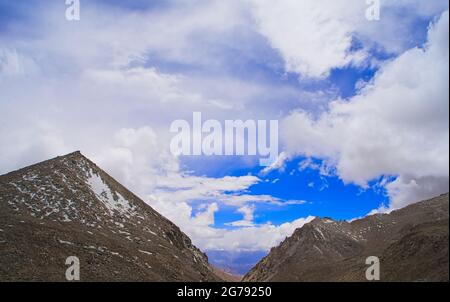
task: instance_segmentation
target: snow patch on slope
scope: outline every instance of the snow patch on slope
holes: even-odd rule
[[[114,212],[118,212],[128,217],[136,214],[135,208],[120,194],[118,192],[114,192],[105,184],[103,180],[99,175],[92,171],[91,171],[90,175],[87,180],[87,183],[91,188],[93,192],[97,197],[106,207],[109,211],[112,216]]]

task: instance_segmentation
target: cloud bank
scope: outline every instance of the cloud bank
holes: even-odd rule
[[[339,176],[346,182],[352,182],[364,187],[369,181],[385,175],[397,176],[396,180],[386,186],[391,199],[391,206],[395,208],[441,193],[448,191],[449,140],[448,115],[449,104],[448,39],[448,10],[429,29],[427,42],[422,48],[416,47],[405,52],[383,66],[371,82],[365,83],[357,95],[348,100],[339,99],[330,103],[327,111],[316,118],[304,111],[298,110],[285,118],[282,127],[284,143],[291,154],[322,158],[334,165]]]

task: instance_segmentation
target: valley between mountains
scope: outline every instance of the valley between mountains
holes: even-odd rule
[[[206,255],[191,243],[191,239],[174,224],[157,212],[78,151],[70,154],[52,159],[0,176],[0,281],[65,281],[66,257],[77,256],[81,262],[81,281],[196,281],[200,282],[229,281],[239,281],[237,277],[226,273],[210,264]],[[380,258],[382,281],[449,281],[448,260],[448,193],[432,199],[420,202],[390,213],[374,215],[350,222],[333,220],[328,218],[317,218],[298,229],[278,246],[274,248],[243,277],[244,281],[365,281],[366,257],[375,256]]]

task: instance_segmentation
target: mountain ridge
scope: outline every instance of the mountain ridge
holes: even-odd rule
[[[437,281],[448,281],[448,193],[431,199],[413,204],[387,214],[376,214],[350,222],[344,221],[336,221],[329,218],[317,218],[294,231],[292,235],[288,237],[276,247],[243,277],[243,281],[365,281],[365,259],[369,256],[379,256],[381,264],[381,281],[418,281],[422,280]],[[424,255],[434,261],[422,259]]]
[[[82,281],[217,281],[221,280],[209,265],[207,256],[192,244],[191,239],[175,225],[156,211],[78,151],[63,156],[59,156],[0,176],[0,280],[5,281],[65,281],[65,259],[73,255],[80,258]]]

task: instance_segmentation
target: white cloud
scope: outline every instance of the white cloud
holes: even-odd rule
[[[448,177],[441,177],[432,175],[428,176],[419,177],[412,175],[410,176],[402,175],[394,181],[386,185],[388,193],[392,201],[391,208],[392,209],[400,208],[414,202],[417,202],[437,195],[438,194],[448,192],[449,188],[449,181]]]
[[[247,206],[240,207],[237,211],[243,214],[243,219],[241,220],[230,222],[231,223],[226,223],[226,225],[238,227],[250,227],[254,226],[254,221],[253,223],[254,216],[254,212],[256,208],[254,205],[245,205]]]
[[[295,229],[312,220],[313,217],[302,218],[277,226],[270,223],[259,225],[255,224],[253,220],[256,207],[253,203],[258,202],[269,202],[276,205],[303,204],[305,201],[282,201],[271,196],[245,195],[229,195],[221,193],[224,188],[240,190],[249,185],[244,178],[233,178],[227,177],[227,182],[223,179],[189,177],[183,176],[171,184],[180,189],[168,193],[158,192],[148,195],[146,199],[151,206],[182,228],[190,237],[197,246],[204,250],[213,249],[238,251],[249,250],[253,251],[260,250],[267,250],[276,245],[287,236],[290,236]],[[214,227],[214,214],[220,210],[220,204],[238,206],[238,212],[243,213],[243,219],[226,224],[237,228],[233,229],[226,229]],[[188,201],[197,198],[206,202],[211,202],[205,208],[194,216],[192,206]],[[208,195],[202,187],[207,184]],[[180,197],[179,194],[184,192],[184,196]],[[215,198],[210,197],[215,194]]]
[[[212,229],[203,236],[196,236],[197,240],[197,244],[205,250],[217,250],[250,251],[268,250],[277,245],[288,236],[292,235],[295,229],[302,227],[306,223],[310,222],[315,217],[309,216],[305,218],[300,218],[290,222],[279,225],[274,225],[269,223],[261,225],[247,227],[230,230],[220,229]]]
[[[152,128],[147,126],[140,128],[124,128],[119,130],[115,133],[111,142],[101,147],[94,153],[92,157],[98,164],[120,180],[122,184],[130,188],[136,193],[142,196],[148,192],[154,190],[157,186],[157,176],[172,173],[178,173],[179,169],[178,159],[172,156],[165,148],[160,147],[165,144],[163,137],[158,135]]]
[[[304,0],[300,1],[292,0],[280,0],[275,2],[268,0],[247,0],[252,6],[252,12],[259,32],[267,38],[271,46],[278,51],[284,60],[286,71],[297,73],[304,77],[321,78],[326,77],[333,68],[339,68],[350,65],[358,65],[374,62],[364,62],[369,59],[368,50],[374,46],[380,46],[388,52],[402,53],[414,37],[414,23],[418,16],[423,17],[429,17],[443,11],[448,5],[439,0],[421,1],[414,0],[396,1],[381,1],[381,21],[371,22],[366,19],[366,11],[370,5],[363,0]],[[363,44],[361,49],[355,51],[352,44],[355,38],[359,39]],[[398,22],[399,12],[408,10],[408,14],[401,14],[402,22]]]
[[[5,48],[1,49],[0,50],[0,75],[10,75],[19,74],[23,72],[23,68],[18,55],[16,51],[11,51]]]
[[[299,73],[307,77],[325,77],[332,68],[342,67],[354,61],[360,61],[361,54],[357,52],[353,53],[349,52],[351,44],[355,21],[364,18],[364,1],[341,1],[313,0],[309,1],[283,0],[274,2],[269,0],[255,0],[250,1],[253,5],[255,18],[261,33],[268,38],[273,48],[277,49],[284,59],[286,71]]]
[[[263,175],[266,175],[275,170],[278,170],[283,171],[285,167],[285,163],[288,158],[287,154],[285,152],[281,152],[278,156],[276,160],[270,165],[266,167],[260,172],[262,176]]]
[[[365,186],[367,182],[385,174],[401,176],[396,182],[387,187],[391,200],[391,207],[398,207],[404,205],[407,199],[416,202],[418,198],[429,197],[448,190],[449,138],[448,121],[449,96],[448,47],[448,12],[445,12],[436,23],[429,28],[428,41],[424,48],[413,48],[383,66],[372,82],[367,84],[356,96],[347,101],[339,100],[330,103],[328,111],[315,118],[306,112],[300,110],[293,113],[285,119],[281,126],[281,137],[291,155],[296,154],[305,156],[322,158],[336,167],[336,173],[345,181]],[[435,179],[435,185],[431,185],[430,179]]]
[[[315,163],[313,159],[309,157],[301,161],[298,166],[299,171],[304,171],[307,169],[309,169],[318,171],[322,178],[322,176],[332,176],[333,174],[333,166],[326,161],[323,161],[319,163],[316,162]]]
[[[219,208],[217,204],[218,203],[213,203],[209,205],[205,211],[201,212],[191,219],[191,220],[194,225],[207,226],[213,226],[214,224],[214,214]]]

